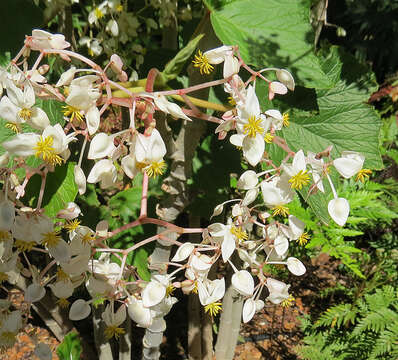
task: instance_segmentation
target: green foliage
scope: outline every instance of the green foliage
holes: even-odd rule
[[[47,176],[45,188],[42,205],[44,207],[46,215],[50,217],[55,217],[58,212],[66,207],[68,203],[74,201],[78,191],[78,189],[74,179],[74,173],[73,169],[76,164],[70,161],[68,163],[61,166],[56,166],[54,172],[49,172]],[[29,182],[26,189],[26,193],[22,200],[27,204],[33,207],[35,207],[38,197],[41,184],[41,177],[38,175],[34,175]]]
[[[60,359],[61,360],[79,360],[82,352],[82,348],[80,340],[78,334],[74,332],[69,332],[64,338],[62,342],[57,348],[57,354]]]
[[[302,321],[302,329],[306,335],[303,341],[304,345],[297,347],[299,355],[304,359],[312,360],[335,359],[356,359],[360,360],[385,359],[394,359],[398,354],[398,294],[397,289],[391,286],[385,286],[372,293],[360,298],[352,304],[340,304],[329,309],[312,325],[307,317]]]
[[[361,269],[362,263],[361,250],[355,246],[355,238],[364,234],[364,231],[378,227],[382,224],[391,224],[393,219],[398,218],[398,214],[390,209],[389,204],[386,200],[388,197],[384,191],[383,186],[372,182],[367,183],[359,189],[355,183],[346,181],[343,186],[338,189],[338,193],[349,201],[350,205],[350,215],[344,228],[339,227],[333,221],[327,227],[319,222],[314,211],[309,207],[305,208],[300,200],[297,197],[289,206],[290,212],[306,223],[307,228],[311,233],[311,241],[306,245],[306,249],[310,251],[318,249],[322,252],[325,252],[338,259],[355,274],[361,277],[365,277]]]

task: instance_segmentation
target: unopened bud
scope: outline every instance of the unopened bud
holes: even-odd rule
[[[42,75],[46,74],[49,71],[50,67],[48,64],[44,64],[42,65],[38,68],[38,71],[41,76]]]

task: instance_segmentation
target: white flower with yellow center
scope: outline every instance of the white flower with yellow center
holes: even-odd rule
[[[125,321],[126,317],[126,307],[123,303],[115,313],[114,310],[114,305],[112,300],[112,303],[107,305],[104,312],[102,314],[102,318],[106,324],[106,328],[104,332],[106,339],[110,339],[114,336],[117,340],[121,334],[122,336],[125,332],[125,330],[119,326]]]
[[[285,205],[292,201],[295,194],[292,190],[288,181],[288,178],[284,176],[283,177],[275,176],[271,180],[262,182],[261,187],[263,198],[265,205],[269,207],[273,210],[273,215],[279,215],[288,216],[288,209]]]
[[[237,118],[237,134],[231,136],[230,141],[234,146],[242,147],[244,157],[252,166],[256,166],[260,161],[262,159],[265,148],[264,135],[267,131],[269,127],[269,122],[261,112],[259,102],[253,87],[249,86],[247,89],[247,95],[244,104],[237,106],[238,117]]]
[[[310,180],[309,181],[309,176],[306,167],[306,159],[304,155],[303,150],[299,150],[294,156],[292,164],[282,164],[282,168],[285,172],[290,178],[288,180],[290,184],[292,189],[296,189],[301,190],[303,186],[308,185]]]
[[[20,132],[22,123],[26,123],[35,129],[42,130],[50,124],[47,114],[40,108],[34,106],[35,102],[35,96],[33,87],[29,81],[26,81],[22,90],[14,85],[13,81],[7,80],[7,96],[2,96],[0,103],[0,116],[7,121],[6,127],[7,127],[16,132]]]
[[[100,186],[103,190],[115,184],[117,179],[117,172],[112,160],[108,159],[103,159],[98,161],[91,170],[87,178],[87,183],[96,183],[100,182]]]
[[[163,174],[165,169],[166,165],[163,158],[166,154],[166,147],[160,134],[158,130],[153,129],[150,136],[146,136],[140,133],[135,145],[135,155],[136,161],[142,165],[142,169],[146,172],[149,177],[156,177]]]
[[[60,34],[52,34],[43,30],[36,29],[32,31],[32,36],[28,36],[25,41],[25,44],[33,50],[56,49],[64,49],[70,46],[70,45],[65,39],[64,35]]]

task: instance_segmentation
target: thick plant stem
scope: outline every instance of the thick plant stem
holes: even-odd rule
[[[232,360],[237,342],[239,334],[242,313],[243,301],[232,287],[230,280],[232,274],[229,271],[228,278],[227,290],[224,297],[222,307],[223,307],[223,311],[221,315],[219,329],[215,351],[215,358],[218,360]]]
[[[201,305],[198,296],[195,294],[190,294],[188,298],[188,356],[189,360],[203,360],[202,349],[202,343],[201,339],[202,335],[201,322]],[[190,227],[200,227],[200,217],[190,214],[189,217],[189,223]],[[190,234],[189,239],[190,243],[196,243],[200,242],[200,237],[196,234]]]
[[[98,360],[112,360],[113,356],[111,346],[109,341],[105,339],[104,332],[105,328],[105,324],[101,316],[104,311],[104,305],[98,305],[97,307],[93,307],[93,318],[92,316],[93,325],[94,339],[98,355]]]

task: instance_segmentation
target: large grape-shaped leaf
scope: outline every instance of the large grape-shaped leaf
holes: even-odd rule
[[[285,68],[294,73],[297,83],[308,87],[327,88],[332,85],[329,78],[325,74],[318,59],[313,52],[314,35],[309,21],[310,5],[308,1],[279,0],[237,0],[222,6],[218,0],[208,1],[211,11],[211,21],[216,34],[224,44],[233,45],[239,45],[240,53],[246,62],[258,68],[263,68],[268,66]]]

